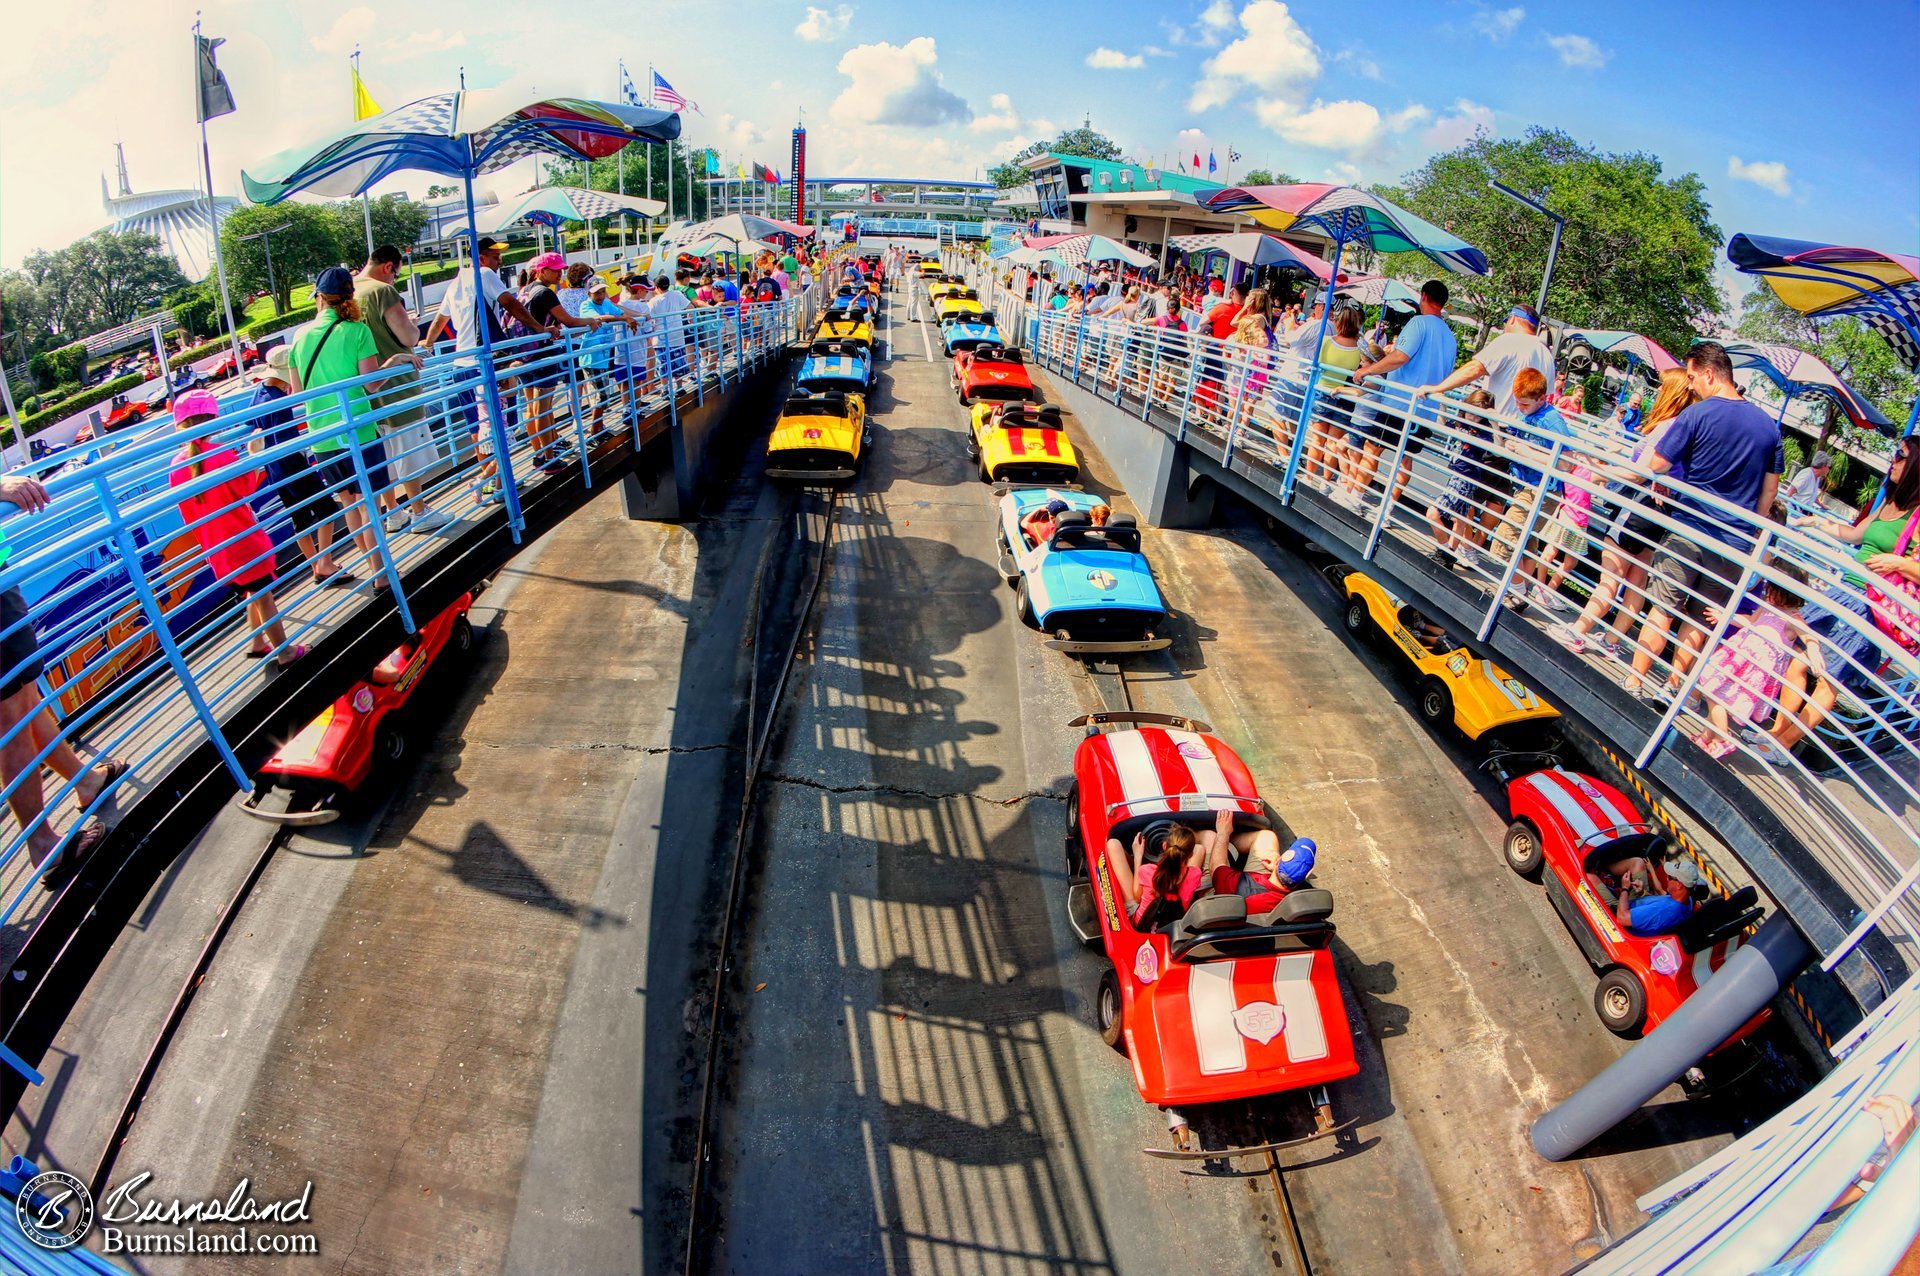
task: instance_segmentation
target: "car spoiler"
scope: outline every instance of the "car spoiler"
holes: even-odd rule
[[[1173,727],[1201,734],[1212,734],[1211,726],[1199,720],[1178,715],[1128,710],[1094,712],[1074,718],[1067,724],[1070,728],[1086,726],[1092,728],[1105,725],[1138,724]],[[1225,794],[1221,795],[1193,795],[1210,797],[1219,796],[1242,800],[1238,795]],[[1155,798],[1137,800],[1163,800],[1167,797],[1181,795],[1161,795]],[[1096,733],[1090,729],[1088,735]]]

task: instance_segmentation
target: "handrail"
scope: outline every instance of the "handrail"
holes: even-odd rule
[[[679,411],[780,356],[806,331],[818,309],[817,287],[778,302],[680,311],[680,341],[654,321],[633,331],[614,323],[591,335],[533,336],[502,342],[484,367],[479,352],[441,345],[413,373],[378,371],[257,406],[224,395],[221,415],[188,430],[166,417],[57,452],[15,471],[41,480],[51,501],[42,513],[0,516],[6,547],[0,594],[17,589],[28,607],[0,630],[0,684],[29,673],[28,638],[42,667],[27,683],[25,710],[0,735],[17,768],[0,786],[9,806],[42,792],[43,809],[0,826],[0,920],[13,919],[44,897],[33,885],[54,862],[29,849],[45,830],[61,842],[129,786],[143,792],[192,749],[210,744],[237,786],[250,783],[222,723],[251,696],[252,678],[274,659],[249,660],[245,648],[272,640],[228,582],[264,578],[286,630],[281,654],[316,639],[383,584],[408,631],[430,618],[413,611],[406,573],[433,556],[438,534],[401,536],[399,516],[363,517],[369,507],[404,504],[418,516],[465,520],[535,487],[551,473],[577,473],[591,486],[594,449],[623,436],[639,446],[643,422],[664,410],[673,422]],[[329,557],[354,587],[330,588],[313,580],[320,533],[330,537]],[[129,763],[129,772],[90,802],[77,801],[109,757]],[[497,457],[482,385],[499,386],[507,453]],[[183,454],[189,446],[214,459],[194,477]],[[255,528],[267,533],[271,552],[255,544]],[[358,515],[361,534],[349,535],[346,519]],[[543,473],[534,445],[549,446]]]
[[[1707,658],[1677,652],[1683,632],[1710,654],[1732,633],[1732,613],[1701,617],[1722,593],[1750,600],[1741,626],[1797,634],[1791,612],[1767,601],[1766,586],[1792,587],[1794,572],[1807,575],[1807,600],[1837,601],[1818,646],[1831,677],[1809,680],[1822,695],[1847,685],[1813,730],[1806,729],[1808,695],[1755,675],[1749,714],[1797,730],[1806,742],[1770,768],[1768,743],[1738,729],[1721,738],[1756,763],[1776,802],[1789,807],[1860,906],[1822,956],[1831,970],[1875,927],[1910,945],[1919,934],[1920,780],[1920,661],[1876,625],[1862,590],[1843,581],[1862,572],[1850,549],[1823,535],[1773,522],[1700,490],[1661,480],[1631,462],[1632,440],[1585,418],[1554,435],[1515,417],[1439,397],[1415,402],[1404,388],[1371,382],[1357,395],[1344,373],[1285,348],[1260,349],[1181,331],[1034,308],[966,252],[951,252],[948,266],[966,273],[1039,363],[1173,438],[1196,444],[1226,467],[1276,478],[1285,504],[1307,499],[1359,524],[1367,561],[1389,537],[1421,553],[1475,541],[1445,562],[1488,597],[1477,637],[1501,625],[1537,625],[1568,645],[1593,649],[1611,614],[1649,666],[1640,683],[1666,705],[1654,730],[1634,749],[1641,767],[1688,735],[1711,739],[1700,688],[1727,699],[1729,689]],[[1553,581],[1566,492],[1595,509],[1618,512],[1603,525],[1620,528],[1631,514],[1636,532],[1706,556],[1696,581],[1672,577],[1661,603],[1637,585],[1645,563],[1609,558],[1620,568],[1593,583],[1618,586],[1611,606],[1589,604],[1584,622],[1565,590],[1535,592],[1530,580]],[[1803,645],[1742,637],[1764,655],[1797,654]],[[1456,517],[1429,516],[1457,478]],[[1297,428],[1308,381],[1319,389],[1305,429]],[[1672,635],[1656,654],[1647,622],[1657,618]],[[1611,658],[1592,676],[1624,678],[1627,662]],[[1718,540],[1700,531],[1702,521],[1721,529]],[[1596,573],[1584,563],[1577,570],[1583,585]]]

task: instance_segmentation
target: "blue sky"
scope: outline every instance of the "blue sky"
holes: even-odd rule
[[[1909,76],[1920,61],[1920,25],[1912,2],[1849,4],[1845,26],[1775,1],[1701,4],[1351,3],[1332,0],[1104,0],[1100,3],[803,3],[577,0],[563,11],[504,0],[472,0],[460,6],[391,0],[377,7],[335,0],[282,8],[236,0],[199,0],[242,109],[212,126],[216,187],[231,194],[244,164],[339,125],[347,112],[345,57],[358,42],[370,87],[386,106],[452,86],[461,65],[474,86],[501,84],[542,92],[611,96],[617,57],[642,80],[650,60],[704,110],[686,119],[689,140],[786,168],[787,130],[804,115],[814,170],[967,177],[1030,141],[1087,118],[1141,160],[1209,150],[1309,178],[1391,180],[1483,125],[1504,136],[1547,124],[1607,150],[1652,150],[1670,171],[1702,174],[1720,227],[1913,251],[1920,245],[1920,146]],[[65,0],[59,5],[19,5],[0,56],[0,262],[63,242],[100,224],[99,183],[116,139],[126,141],[136,189],[193,184],[198,167],[188,62],[192,0]],[[504,196],[529,184],[526,173],[491,179]]]

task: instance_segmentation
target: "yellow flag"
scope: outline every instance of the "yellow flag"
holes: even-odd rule
[[[383,108],[372,98],[356,68],[350,68],[352,79],[355,119],[360,120],[377,116],[383,113]]]

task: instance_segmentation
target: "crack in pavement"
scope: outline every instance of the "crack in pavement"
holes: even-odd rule
[[[1027,790],[1002,799],[966,791],[943,792],[895,787],[868,782],[849,785],[836,785],[805,777],[770,772],[761,777],[764,782],[797,786],[839,795],[868,794],[884,794],[935,801],[954,799],[967,799],[1007,808],[1029,801],[1065,802],[1065,795],[1051,790]]]
[[[529,745],[515,742],[473,741],[461,741],[462,747],[476,747],[497,750],[532,748],[583,752],[608,751],[654,756],[665,754],[681,755],[715,752],[741,752],[740,746],[732,743],[720,743],[694,746],[676,745],[646,745],[624,742],[608,742]]]

